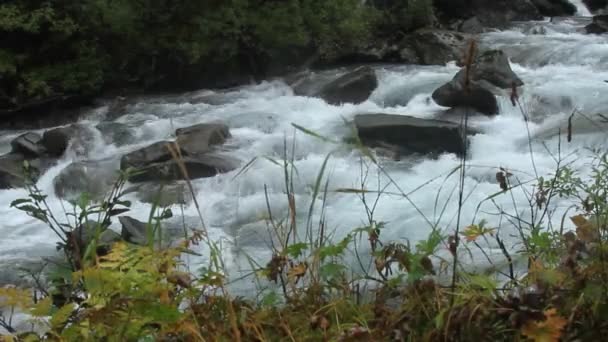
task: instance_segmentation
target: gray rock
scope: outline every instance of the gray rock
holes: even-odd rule
[[[39,157],[45,154],[45,148],[42,146],[40,144],[42,138],[38,133],[29,132],[21,135],[11,141],[12,153],[17,153],[22,155],[28,158],[32,158]]]
[[[122,226],[121,235],[122,239],[130,243],[141,245],[146,245],[148,241],[148,224],[127,216],[122,216],[118,218]]]
[[[183,182],[179,182],[166,184],[159,184],[156,182],[148,183],[143,184],[138,188],[137,195],[138,199],[143,202],[152,204],[153,203],[161,207],[165,207],[178,204],[189,204],[192,200],[192,196],[187,185]]]
[[[97,242],[97,253],[100,255],[104,255],[108,253],[112,245],[113,244],[121,240],[121,236],[119,234],[95,221],[89,221],[73,230],[70,235],[78,245],[81,254],[93,240],[97,234],[99,234],[99,238]]]
[[[53,181],[55,192],[58,197],[70,200],[74,200],[83,193],[87,193],[93,200],[101,200],[111,188],[118,178],[118,161],[113,158],[108,160],[74,162],[61,171]]]
[[[608,32],[608,15],[598,15],[593,17],[593,22],[585,27],[587,33],[592,34],[603,34]]]
[[[477,58],[468,73],[469,81],[467,85],[467,72],[465,68],[461,69],[452,80],[434,91],[432,95],[433,100],[438,104],[445,107],[458,108],[462,107],[471,108],[481,113],[491,115],[498,114],[498,104],[493,92],[494,88],[508,89],[521,86],[523,82],[511,69],[507,56],[501,50],[491,50],[483,53]]]
[[[345,103],[352,103],[356,104],[361,103],[367,100],[371,94],[378,86],[378,82],[374,70],[367,66],[363,67],[360,67],[349,73],[327,84],[315,95],[323,99],[328,103],[333,105],[337,105]]]
[[[177,138],[176,141],[183,154],[190,156],[199,155],[210,151],[212,146],[223,144],[227,139],[231,137],[228,126],[222,123],[205,123],[178,129],[177,128],[176,133]]]
[[[373,147],[395,146],[399,153],[410,153],[433,154],[448,152],[463,155],[465,151],[466,143],[462,138],[463,134],[460,125],[451,122],[429,119],[424,119],[401,115],[385,114],[363,114],[355,116],[354,121],[359,137],[364,144]]]
[[[167,141],[161,141],[124,155],[121,159],[120,166],[121,170],[126,170],[129,168],[139,169],[153,163],[165,162],[172,159],[171,153],[169,151],[169,145],[174,144],[173,142]]]
[[[71,125],[69,126],[61,127],[52,129],[47,131],[42,135],[42,139],[40,143],[46,150],[49,155],[56,157],[61,157],[70,144],[70,140],[77,134],[78,130],[82,128],[77,125]]]
[[[179,161],[171,160],[152,163],[138,169],[139,170],[128,179],[132,182],[167,181],[185,180],[186,176],[182,170],[182,166],[186,170],[188,179],[192,179],[212,177],[218,174],[228,172],[235,169],[238,165],[238,162],[228,157],[217,154],[203,154],[205,155],[190,157],[184,157]]]

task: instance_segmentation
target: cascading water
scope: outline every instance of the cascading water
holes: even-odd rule
[[[73,148],[38,181],[38,186],[49,195],[49,204],[56,213],[63,213],[64,204],[54,194],[53,179],[73,161],[111,159],[151,143],[171,137],[176,128],[218,120],[228,123],[233,137],[225,147],[227,153],[245,163],[255,155],[282,159],[285,141],[290,145],[295,138],[296,201],[304,222],[311,197],[311,190],[326,155],[332,152],[327,168],[329,183],[325,226],[339,237],[360,226],[367,220],[363,204],[355,195],[330,191],[339,188],[360,188],[362,175],[360,153],[323,142],[295,130],[292,123],[338,140],[350,133],[344,122],[361,113],[390,113],[432,118],[443,110],[429,98],[433,90],[453,77],[459,68],[453,64],[444,66],[378,66],[379,86],[368,101],[358,105],[330,106],[320,99],[296,96],[285,82],[278,80],[224,92],[201,91],[180,96],[142,99],[126,107],[125,115],[118,115],[108,106],[95,109],[79,123],[97,131],[78,148]],[[523,191],[514,191],[514,197],[500,196],[477,207],[484,199],[500,190],[494,176],[500,167],[504,167],[523,181],[555,172],[559,129],[575,109],[587,114],[608,113],[608,44],[606,37],[582,34],[583,20],[573,18],[551,22],[536,22],[517,25],[511,30],[484,34],[481,39],[482,46],[502,49],[511,57],[513,69],[525,83],[520,92],[520,100],[525,114],[506,97],[500,98],[501,114],[493,118],[472,116],[470,124],[483,133],[471,138],[465,189],[465,199],[461,226],[483,217],[494,227],[501,225],[502,234],[507,240],[514,229],[494,216],[498,206],[507,212],[519,211],[529,206]],[[265,185],[274,217],[281,217],[289,209],[284,193],[284,176],[282,168],[261,157],[244,173],[235,178],[238,170],[212,178],[194,180],[193,185],[212,239],[225,242],[225,262],[233,277],[250,266],[234,249],[241,249],[262,263],[268,262],[269,250],[262,237],[266,234],[267,206],[265,196]],[[381,237],[385,240],[408,239],[413,242],[427,237],[433,224],[447,232],[455,228],[458,206],[454,191],[458,185],[458,176],[444,178],[461,163],[455,155],[446,154],[434,159],[380,160],[391,178],[406,193],[434,178],[439,178],[405,198],[388,195],[381,196],[374,214],[376,220],[387,223]],[[53,255],[57,239],[45,225],[8,206],[14,199],[26,197],[25,189],[0,190],[0,268],[10,270],[10,265],[37,260],[44,256]],[[584,168],[586,147],[606,147],[604,127],[599,123],[591,124],[577,115],[572,143],[562,142],[559,154],[573,162],[574,167]],[[372,167],[365,187],[374,190],[390,183],[387,175],[378,175]],[[146,221],[150,206],[129,195],[134,204],[130,216]],[[188,226],[196,227],[198,214],[194,203],[183,207]],[[4,131],[0,135],[2,153],[8,151],[8,142],[19,133]],[[199,267],[205,259],[190,259],[192,267]],[[489,245],[489,255],[502,255]],[[394,184],[386,188],[386,192],[398,192]],[[535,140],[528,146],[528,129]],[[554,203],[557,212],[565,209]]]

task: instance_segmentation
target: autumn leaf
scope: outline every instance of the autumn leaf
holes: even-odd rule
[[[529,339],[536,342],[559,342],[563,330],[567,323],[566,319],[558,315],[555,309],[549,309],[544,312],[545,320],[541,322],[537,321],[533,321],[526,323],[522,329],[522,334]]]
[[[477,238],[484,235],[488,234],[492,235],[495,233],[496,229],[490,228],[486,228],[482,225],[471,225],[467,227],[466,227],[462,234],[465,237],[466,241],[471,242],[476,241]]]
[[[570,218],[576,227],[576,232],[578,237],[581,241],[588,242],[596,241],[599,237],[597,231],[592,223],[586,218],[582,215],[577,215]]]
[[[308,267],[306,263],[302,262],[290,268],[287,274],[288,275],[288,279],[292,282],[297,282],[300,278],[304,276],[306,272]]]

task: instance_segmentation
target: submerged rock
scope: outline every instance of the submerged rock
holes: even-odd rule
[[[191,156],[195,155],[199,155],[210,151],[212,146],[223,144],[227,139],[231,137],[228,126],[221,123],[206,123],[178,129],[176,131],[177,140],[176,141],[179,147],[185,155]]]
[[[81,161],[72,163],[62,170],[53,181],[55,192],[58,197],[73,200],[77,198],[81,193],[86,192],[92,199],[101,200],[112,187],[118,178],[118,161],[114,159],[90,161]]]
[[[489,115],[498,114],[499,109],[498,104],[493,92],[493,88],[509,89],[523,85],[522,81],[511,69],[507,56],[500,50],[491,50],[483,53],[477,58],[468,73],[469,79],[467,83],[467,72],[464,67],[455,75],[453,79],[433,92],[432,97],[435,102],[442,106],[454,108],[471,108],[481,113]]]
[[[355,116],[354,121],[359,137],[364,144],[373,147],[379,147],[394,146],[399,153],[437,154],[446,152],[463,155],[466,149],[466,141],[463,141],[462,132],[460,125],[452,122],[430,119],[424,119],[401,115],[387,114],[362,114]]]
[[[598,15],[593,17],[593,22],[585,27],[587,33],[594,34],[603,34],[608,32],[608,15]]]
[[[155,204],[161,207],[165,207],[178,204],[189,204],[192,200],[192,196],[187,185],[183,182],[179,182],[166,184],[159,184],[156,182],[142,184],[138,189],[137,196],[141,202]]]
[[[334,105],[339,105],[345,103],[351,103],[358,104],[367,100],[373,91],[377,88],[378,84],[377,78],[374,70],[369,66],[360,67],[349,73],[325,85],[315,96],[322,98],[328,103]]]

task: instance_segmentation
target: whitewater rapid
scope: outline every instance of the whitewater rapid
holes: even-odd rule
[[[325,173],[329,182],[324,224],[338,238],[368,222],[364,207],[357,195],[332,192],[341,188],[361,188],[361,154],[346,147],[327,143],[298,131],[291,124],[296,124],[336,140],[347,137],[350,129],[344,122],[361,113],[389,113],[431,118],[444,111],[429,98],[433,90],[451,79],[459,68],[453,63],[443,66],[375,65],[380,84],[369,100],[359,105],[330,106],[320,99],[297,96],[284,80],[273,80],[224,92],[202,91],[172,96],[142,98],[130,103],[120,115],[108,104],[87,112],[80,122],[93,132],[81,146],[71,148],[58,164],[40,178],[37,185],[48,195],[51,208],[61,214],[68,205],[54,194],[53,180],[71,161],[117,159],[123,154],[151,143],[172,137],[176,128],[212,121],[226,121],[233,136],[223,148],[226,153],[240,160],[242,166],[256,156],[261,157],[244,173],[236,177],[238,170],[215,177],[193,181],[197,197],[212,240],[220,241],[224,249],[224,260],[231,278],[235,279],[251,270],[246,255],[265,265],[271,251],[265,243],[267,208],[264,191],[266,186],[273,217],[285,218],[287,209],[283,169],[264,157],[282,161],[285,141],[291,146],[295,140],[295,166],[297,170],[294,187],[300,225],[305,224],[313,186],[326,155],[332,153]],[[471,137],[461,226],[472,223],[479,203],[500,190],[494,176],[501,166],[523,182],[554,173],[559,144],[561,155],[583,172],[587,170],[589,147],[606,148],[605,126],[577,117],[572,143],[558,143],[557,129],[564,129],[567,118],[575,109],[590,116],[608,111],[608,44],[606,36],[587,35],[581,32],[586,20],[572,19],[517,24],[510,30],[483,34],[481,46],[502,49],[511,57],[513,69],[526,84],[518,91],[528,122],[507,96],[500,98],[501,114],[495,117],[472,117],[469,124],[483,133]],[[446,154],[434,159],[380,160],[386,171],[404,192],[409,192],[432,179],[438,179],[406,198],[384,195],[379,199],[374,215],[376,220],[387,223],[381,235],[384,241],[418,241],[427,237],[433,224],[447,234],[455,229],[458,207],[456,196],[458,177],[444,178],[461,163],[455,155]],[[8,206],[12,200],[26,196],[24,189],[0,190],[0,269],[4,269],[0,283],[14,278],[12,265],[30,264],[55,254],[55,244],[58,240],[45,225]],[[514,191],[514,196],[499,196],[482,204],[475,220],[486,219],[491,227],[500,227],[502,236],[517,250],[514,227],[499,219],[497,206],[509,213],[525,212],[529,204],[523,191]],[[386,192],[398,192],[397,187],[371,166],[365,187],[370,190],[386,187]],[[150,206],[131,194],[133,209],[128,215],[144,221],[148,218]],[[199,228],[197,208],[192,202],[183,207],[187,228]],[[0,153],[9,152],[9,141],[22,132],[0,131]],[[204,266],[206,258],[189,257],[192,269]],[[565,207],[557,200],[554,204],[556,225]],[[489,244],[489,256],[501,260],[501,252]],[[319,199],[313,218],[318,222],[321,209]],[[531,152],[527,142],[528,130],[534,138]],[[95,128],[101,123],[109,127],[103,132]],[[183,208],[175,205],[172,212],[179,214]],[[344,70],[333,70],[334,78]],[[120,230],[117,219],[112,228]],[[544,28],[544,34],[538,34],[538,27]]]

